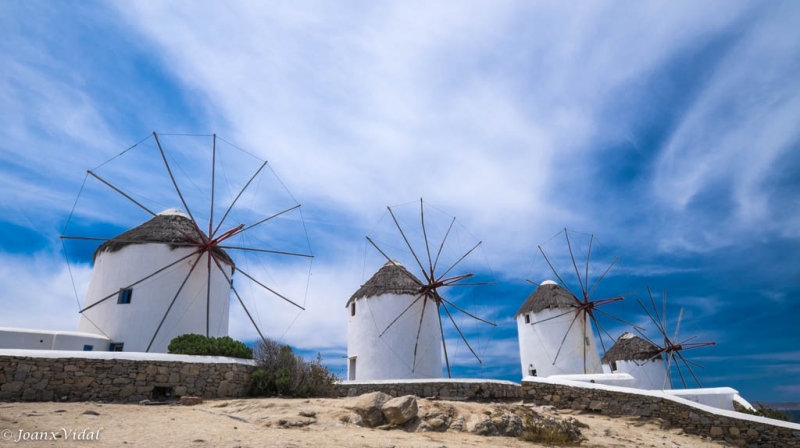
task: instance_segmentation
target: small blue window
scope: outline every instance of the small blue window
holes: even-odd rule
[[[93,350],[93,346],[91,345],[84,345],[83,347],[83,351],[91,351]]]
[[[132,294],[132,289],[128,288],[126,289],[122,289],[119,291],[118,300],[118,304],[128,304],[131,302]]]
[[[110,346],[109,351],[116,352],[122,352],[124,343],[111,343]]]

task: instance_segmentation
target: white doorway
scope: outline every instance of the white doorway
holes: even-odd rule
[[[350,357],[349,360],[348,376],[348,380],[353,381],[356,379],[356,357]]]

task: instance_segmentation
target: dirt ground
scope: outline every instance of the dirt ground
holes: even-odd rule
[[[509,437],[489,437],[454,431],[414,433],[392,430],[369,429],[346,423],[351,412],[345,409],[354,399],[271,399],[211,400],[195,406],[82,403],[0,403],[0,446],[41,447],[229,447],[430,447],[441,448],[498,446],[509,447],[527,447],[540,446]],[[680,429],[661,430],[658,420],[645,421],[633,418],[614,418],[593,414],[559,412],[573,417],[589,426],[581,431],[587,439],[581,447],[705,447],[720,446],[708,440],[684,434]],[[458,402],[447,402],[463,414],[480,412],[491,404]],[[420,412],[433,403],[419,399]]]

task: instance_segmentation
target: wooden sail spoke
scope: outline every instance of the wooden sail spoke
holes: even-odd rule
[[[426,296],[423,294],[419,294],[414,301],[413,301],[396,317],[392,320],[389,324],[379,335],[379,337],[382,337],[400,318],[410,309],[422,298]]]
[[[476,244],[463,255],[452,265],[439,277],[439,281],[443,278],[462,261],[471,253],[478,247],[483,243],[481,242],[480,241]]]
[[[386,206],[397,228],[410,251],[418,265],[423,275],[426,279],[428,283],[433,283],[433,278],[429,276],[416,253],[407,238],[391,208],[391,207]]]
[[[274,214],[267,217],[255,223],[248,226],[243,227],[241,230],[236,233],[237,235],[243,233],[248,230],[271,220],[284,214],[299,208],[302,204],[296,204],[296,205]]]
[[[461,330],[456,323],[450,312],[445,304],[440,305],[445,311],[450,320],[460,336],[470,351],[478,361],[479,363],[483,363],[480,358],[473,349],[466,338]]]
[[[605,272],[601,275],[595,283],[590,292],[589,292],[587,297],[590,299],[596,289],[599,285],[600,283],[608,273],[619,260],[619,257],[616,257],[608,267]]]
[[[436,268],[442,251],[446,241],[455,222],[455,217],[453,217],[447,231],[444,236],[441,243],[435,260],[434,259],[433,267],[434,272]]]
[[[234,269],[242,274],[255,283],[271,293],[289,303],[302,310],[305,310],[305,308],[265,285],[246,272],[236,266]]]
[[[569,236],[568,229],[565,228],[564,230],[568,248],[571,260],[575,270],[576,276],[579,282],[584,300],[588,300],[587,289],[588,286],[584,288],[584,282],[583,282],[579,273],[576,261],[573,253]],[[588,277],[586,278],[587,282],[588,282]]]
[[[560,275],[555,268],[541,246],[538,246],[539,250],[542,254],[549,267],[561,284],[562,287],[570,293],[577,303],[582,303],[577,297]]]
[[[230,278],[225,270],[216,258],[214,260],[216,265],[222,273],[227,281],[230,287],[252,324],[264,343],[264,344],[268,344],[267,340],[264,336],[244,303],[235,287],[234,287],[232,279]]]
[[[208,236],[212,239],[224,222],[230,212],[234,206],[241,196],[251,183],[254,180],[267,164],[267,161],[264,161],[262,165],[255,172],[243,187],[231,203],[221,219],[215,228],[213,234]]]
[[[567,311],[558,315],[554,316],[539,321],[533,322],[531,322],[531,325],[535,325],[543,323],[548,321],[553,320],[568,314],[575,313],[575,310],[571,309]]]
[[[448,378],[452,378],[448,354],[446,345],[446,341],[443,329],[442,323],[441,314],[437,312],[439,326],[441,337],[443,348],[448,376]]]
[[[290,252],[263,249],[243,247],[222,245],[218,245],[217,247],[223,249],[238,250],[255,252],[276,254],[279,255],[283,255],[300,257],[309,258],[314,258],[314,255]]]
[[[128,285],[122,289],[128,289],[147,280],[177,264],[201,252],[199,249],[159,269],[135,282]],[[80,310],[79,313],[83,313],[88,310],[104,302],[110,298],[118,295],[120,291],[116,291],[102,298],[96,302]]]
[[[200,237],[205,241],[212,238],[212,235],[205,236],[200,230],[192,213],[186,202],[174,177],[156,132],[153,132],[153,136],[163,160],[169,176],[178,195],[197,232]]]
[[[184,287],[197,265],[199,261],[203,254],[199,254],[197,259],[194,260],[189,271],[183,280],[169,305],[166,310],[149,343],[145,352],[149,352],[149,351],[159,332],[169,313],[180,294]]]
[[[385,257],[387,261],[393,265],[393,266],[398,267],[398,264],[392,259],[368,236],[366,238],[373,246],[377,250]],[[415,282],[418,282],[418,279],[412,274],[404,269],[399,270]]]
[[[580,313],[576,313],[572,320],[563,337],[558,349],[555,357],[554,357],[552,365],[555,365],[562,349],[565,342],[575,322],[580,315]],[[586,373],[585,370],[585,358],[584,361],[584,373]],[[585,349],[584,352],[585,354]]]
[[[498,325],[497,324],[481,318],[476,316],[475,315],[468,312],[457,306],[451,302],[445,299],[442,299],[443,301],[455,309],[472,318],[490,325],[495,327]]]
[[[423,301],[423,305],[422,310],[420,314],[420,318],[416,336],[415,341],[413,358],[412,367],[412,372],[414,372],[416,368],[416,363],[418,347],[420,335],[422,328],[423,321],[428,300],[426,297]]]
[[[126,198],[153,216],[157,214],[152,211],[112,184],[99,176],[90,170],[87,170],[87,173],[95,178],[112,189]]]

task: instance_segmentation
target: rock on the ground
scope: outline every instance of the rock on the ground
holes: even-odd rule
[[[519,415],[509,412],[505,412],[488,415],[485,412],[481,414],[471,414],[466,423],[466,430],[474,434],[486,436],[500,436],[517,437],[521,435],[523,431],[523,420]]]
[[[496,434],[496,431],[493,424],[491,420],[488,416],[481,414],[472,414],[467,422],[466,427],[467,431],[474,434],[486,436]]]
[[[363,427],[364,425],[362,417],[358,414],[354,413],[349,416],[349,422],[355,425],[356,426]]]
[[[464,430],[466,425],[466,421],[464,416],[459,415],[450,425],[449,428],[456,431],[462,431]]]
[[[387,422],[392,425],[401,425],[418,416],[418,407],[416,397],[411,395],[401,397],[395,398],[388,401],[382,405],[381,410]]]
[[[499,416],[492,418],[492,422],[498,434],[500,435],[512,437],[517,437],[522,434],[523,426],[522,418],[518,415],[506,412]]]
[[[427,425],[431,428],[436,431],[446,429],[446,421],[441,418],[435,417],[430,419],[426,420]]]
[[[203,402],[202,398],[198,397],[187,396],[184,396],[180,397],[179,402],[182,405],[189,406],[193,405],[202,404]]]
[[[385,422],[384,415],[381,409],[383,404],[390,400],[390,396],[381,392],[371,392],[373,393],[364,394],[358,397],[353,405],[347,408],[354,411],[362,418],[364,426],[372,428],[379,426]]]

